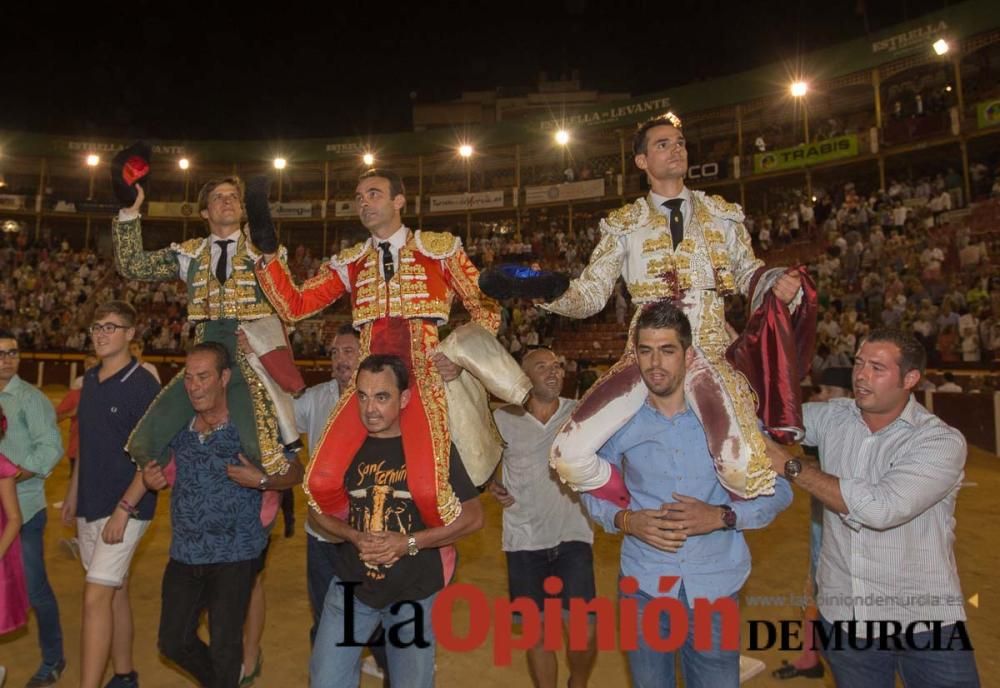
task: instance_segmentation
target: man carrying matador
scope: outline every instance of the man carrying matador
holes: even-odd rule
[[[277,245],[257,247],[241,224],[245,217],[243,182],[235,176],[209,181],[200,189],[197,206],[210,234],[151,252],[143,249],[140,212],[149,183],[151,146],[139,142],[120,152],[111,164],[112,187],[122,208],[111,225],[117,270],[126,279],[145,281],[183,280],[187,286],[187,317],[196,324],[195,341],[216,341],[228,347],[234,363],[227,392],[230,415],[239,432],[243,454],[267,474],[261,480],[261,489],[287,487],[302,479],[298,463],[286,461],[286,452],[296,448],[298,440],[291,394],[299,393],[305,386],[291,356],[284,327],[258,285],[253,266],[264,250],[277,251]],[[195,414],[183,384],[183,369],[163,388],[131,435],[126,449],[140,467],[153,460],[165,466],[169,461],[167,445]],[[236,346],[237,330],[244,330],[254,352],[247,355]]]
[[[669,299],[681,307],[692,324],[696,362],[685,379],[685,397],[704,426],[718,478],[731,493],[743,499],[773,493],[774,477],[758,428],[760,424],[775,437],[791,442],[802,432],[800,381],[808,370],[815,330],[816,306],[815,291],[804,269],[768,269],[754,256],[741,207],[684,186],[688,157],[680,120],[670,112],[640,125],[633,140],[634,161],[650,182],[650,194],[613,212],[599,224],[601,237],[580,277],[571,281],[567,290],[553,289],[548,276],[535,276],[531,270],[502,268],[483,274],[482,289],[495,297],[547,295],[542,308],[571,318],[588,318],[604,308],[618,278],[622,277],[637,307]],[[553,447],[552,463],[563,479],[575,489],[625,504],[629,499],[620,476],[596,452],[643,404],[647,394],[631,346],[626,352],[588,392],[564,426]],[[724,297],[738,292],[749,296],[752,314],[744,333],[732,342],[726,329]]]
[[[406,199],[402,178],[390,170],[371,169],[360,177],[355,196],[360,219],[371,235],[367,240],[336,254],[312,279],[296,286],[283,262],[268,254],[257,265],[257,279],[283,321],[293,322],[318,313],[344,295],[350,294],[354,327],[360,331],[360,359],[374,353],[399,355],[411,373],[410,401],[400,417],[409,492],[427,527],[448,525],[458,517],[462,506],[449,485],[449,462],[453,443],[474,484],[484,484],[498,463],[503,448],[490,413],[486,389],[509,403],[522,403],[530,390],[530,382],[495,337],[500,321],[500,306],[478,290],[478,271],[462,250],[460,239],[449,233],[412,231],[401,222]],[[367,434],[360,420],[356,390],[353,384],[341,395],[322,436],[317,440],[304,485],[312,504],[321,513],[343,518],[349,508],[344,475]],[[446,340],[439,342],[438,327],[449,321],[452,302],[457,294],[473,321],[455,329]],[[249,222],[254,236],[273,232],[252,214]]]

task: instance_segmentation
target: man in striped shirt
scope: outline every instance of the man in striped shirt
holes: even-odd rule
[[[926,686],[936,688],[979,687],[979,681],[971,642],[964,627],[965,612],[953,548],[955,503],[964,473],[966,446],[963,436],[917,403],[911,394],[923,375],[927,353],[912,335],[883,327],[872,332],[863,342],[855,358],[853,372],[854,398],[804,404],[805,444],[818,447],[822,463],[793,457],[777,444],[768,442],[774,470],[821,501],[825,508],[818,576],[818,604],[821,614],[820,640],[838,686],[854,688],[893,688],[897,672],[907,688]],[[855,636],[849,642],[836,636]]]

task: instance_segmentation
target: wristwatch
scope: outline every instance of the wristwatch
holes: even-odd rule
[[[410,556],[415,556],[418,554],[419,550],[416,543],[416,538],[413,536],[409,536],[407,542],[407,554]]]
[[[728,505],[719,505],[723,512],[722,515],[722,519],[726,529],[729,530],[735,529],[737,520],[736,512]]]
[[[784,466],[784,477],[790,481],[794,481],[798,477],[802,470],[802,462],[798,459],[789,459]]]
[[[268,487],[270,480],[269,476],[265,474],[260,480],[258,484],[257,489],[261,491],[265,491]]]

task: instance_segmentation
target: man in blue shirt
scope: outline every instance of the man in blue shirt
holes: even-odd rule
[[[160,490],[172,483],[171,508],[172,536],[169,559],[163,578],[159,644],[161,652],[206,687],[231,688],[240,682],[243,628],[250,597],[267,537],[261,521],[261,496],[270,479],[257,468],[250,467],[261,476],[257,490],[232,477],[232,467],[251,466],[242,454],[239,433],[230,419],[226,393],[232,363],[227,349],[219,343],[207,341],[194,346],[185,363],[184,386],[197,415],[170,443],[171,462],[165,470],[156,462],[148,462],[142,473],[148,488]],[[196,634],[201,611],[208,611],[211,644],[207,645]]]
[[[694,648],[695,624],[692,610],[695,599],[716,600],[735,597],[750,573],[750,554],[741,530],[765,527],[791,502],[791,490],[783,478],[776,481],[775,494],[744,501],[734,500],[717,479],[703,427],[686,402],[684,384],[687,367],[695,361],[690,324],[683,312],[668,302],[658,302],[646,308],[636,322],[634,344],[641,376],[649,392],[641,410],[602,447],[598,455],[621,471],[632,501],[626,510],[585,493],[580,494],[593,519],[611,533],[623,532],[620,575],[636,579],[638,591],[622,594],[637,600],[639,615],[654,597],[673,596],[688,610],[687,636],[679,652],[687,688],[736,688],[739,684],[739,652],[721,649],[721,614],[712,615],[711,650],[699,651]],[[674,652],[656,652],[640,633],[638,648],[627,652],[634,688],[675,686]],[[670,614],[660,614],[659,637],[670,638]],[[668,590],[661,589],[661,580],[672,577],[677,579]]]
[[[47,519],[44,482],[62,456],[63,450],[54,408],[43,393],[17,375],[20,361],[18,341],[13,333],[0,330],[0,404],[10,424],[8,430],[0,441],[0,452],[18,467],[16,488],[23,524],[20,532],[26,581],[30,605],[35,613],[42,659],[41,665],[27,684],[27,688],[39,688],[57,683],[66,666],[57,601],[47,577],[44,559],[43,536]]]
[[[80,688],[100,688],[110,656],[116,674],[104,688],[136,688],[139,678],[133,664],[132,639],[133,620],[129,597],[128,576],[132,558],[155,513],[156,495],[148,492],[136,467],[124,449],[129,436],[161,388],[157,380],[130,354],[130,343],[135,334],[136,310],[128,303],[111,300],[96,308],[90,330],[94,349],[102,364],[86,370],[77,414],[80,424],[80,461],[73,475],[63,508],[64,521],[76,517],[81,561],[86,571],[82,620]]]

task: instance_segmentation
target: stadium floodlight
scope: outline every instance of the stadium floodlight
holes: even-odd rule
[[[808,84],[803,81],[794,81],[790,86],[790,91],[792,96],[798,98],[805,96],[808,91]]]
[[[932,46],[936,54],[940,56],[944,55],[950,51],[950,47],[949,43],[945,39],[941,38],[934,42]]]
[[[189,160],[185,158],[181,158],[178,162],[179,169],[185,170],[189,169],[190,165]]]
[[[86,164],[91,167],[95,167],[99,164],[100,160],[99,156],[95,154],[89,154],[86,158]]]
[[[567,130],[561,129],[555,133],[555,141],[560,145],[564,146],[569,143],[570,138],[570,134]]]
[[[373,154],[367,151],[363,156],[363,161],[365,165],[371,167],[374,163],[375,159]]]
[[[286,168],[287,162],[284,158],[279,157],[274,159],[273,164],[275,169],[282,170]]]
[[[463,144],[459,147],[458,151],[461,157],[466,158],[470,158],[473,154],[474,150],[472,146],[468,144]]]

